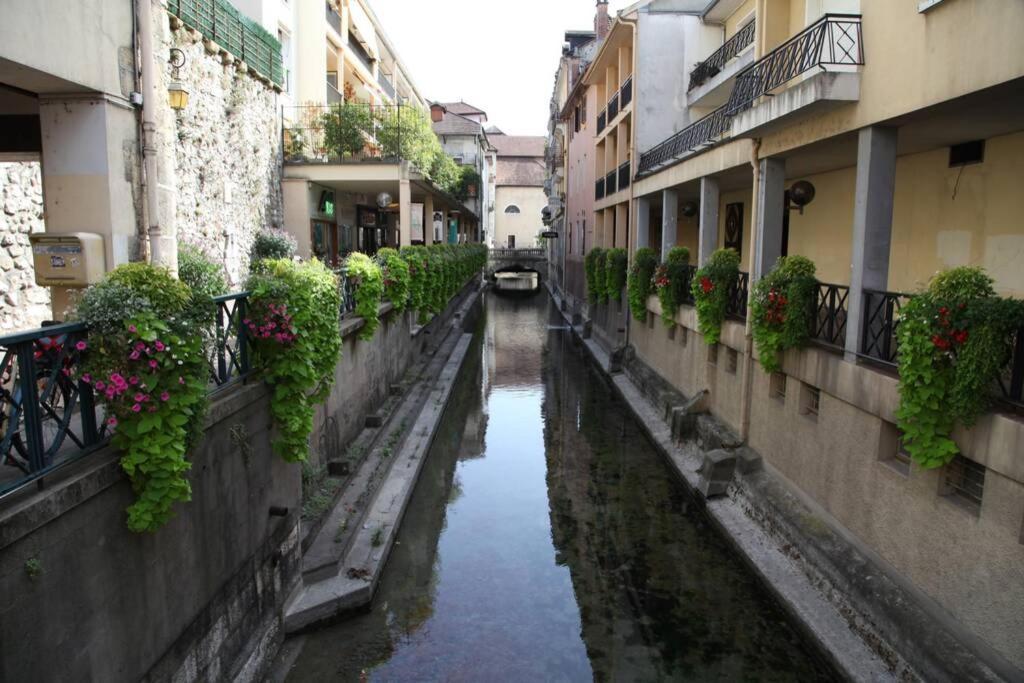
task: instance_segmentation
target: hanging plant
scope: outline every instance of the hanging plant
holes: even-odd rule
[[[425,248],[421,246],[408,246],[401,249],[400,255],[407,265],[409,273],[409,286],[408,305],[414,310],[418,312],[420,322],[425,322],[429,311],[429,282],[430,272],[428,266],[428,259]]]
[[[359,252],[353,252],[347,258],[345,263],[347,276],[355,288],[355,314],[363,319],[364,325],[359,333],[359,339],[366,341],[372,339],[379,325],[379,309],[384,291],[384,279],[380,266],[368,256]]]
[[[657,264],[657,254],[653,249],[644,247],[636,251],[632,265],[629,270],[628,280],[627,284],[629,305],[634,318],[641,321],[646,319],[647,311],[647,300],[654,288],[653,279]]]
[[[757,346],[760,363],[766,372],[776,372],[780,370],[779,354],[786,349],[799,348],[805,345],[810,335],[817,284],[815,263],[804,257],[795,255],[780,258],[772,270],[754,285],[751,302],[751,318],[754,340]]]
[[[605,293],[604,282],[605,282],[604,269],[605,254],[604,249],[598,247],[594,247],[586,254],[584,264],[589,298],[592,303],[598,303],[603,297]]]
[[[202,432],[206,404],[207,367],[201,331],[211,325],[213,312],[208,300],[193,295],[189,287],[164,269],[142,263],[130,263],[115,268],[101,282],[85,291],[77,313],[90,329],[89,341],[78,341],[77,350],[86,352],[80,380],[92,384],[96,397],[105,407],[106,421],[113,445],[122,451],[121,465],[130,480],[137,499],[128,508],[128,527],[134,532],[155,531],[171,518],[173,503],[191,500],[191,490],[186,475],[191,466],[185,456]]]
[[[654,275],[654,285],[661,307],[661,318],[666,327],[672,327],[675,323],[675,315],[684,298],[687,281],[686,277],[690,253],[686,247],[673,247],[669,252],[664,263],[658,266]]]
[[[605,277],[604,300],[620,301],[623,289],[627,286],[628,272],[628,252],[621,248],[613,248],[605,251],[605,262],[604,273]]]
[[[382,271],[384,288],[383,297],[392,303],[396,311],[400,312],[405,310],[409,300],[410,284],[411,280],[409,264],[399,256],[399,252],[391,248],[381,248],[376,255]]]
[[[706,264],[696,271],[691,287],[697,313],[699,331],[708,345],[717,344],[720,339],[721,327],[725,319],[728,304],[729,288],[738,280],[740,256],[733,248],[717,249],[711,256]]]
[[[900,404],[896,414],[903,437],[903,446],[914,461],[927,470],[944,465],[960,451],[950,435],[957,424],[971,426],[990,405],[992,390],[1011,355],[1013,332],[1024,324],[1024,303],[1011,299],[1001,299],[995,295],[992,279],[980,268],[960,267],[936,275],[926,291],[915,296],[902,307],[897,330],[900,380]]]
[[[251,275],[247,283],[250,293],[248,318],[244,319],[256,357],[257,367],[262,368],[264,380],[273,388],[270,409],[278,434],[273,443],[274,451],[288,462],[306,461],[315,406],[326,398],[333,383],[335,369],[341,350],[339,323],[340,297],[336,276],[317,259],[299,264],[286,259],[264,261],[258,272]]]

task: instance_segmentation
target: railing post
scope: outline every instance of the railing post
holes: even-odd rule
[[[223,384],[228,379],[228,368],[226,360],[226,348],[228,331],[225,329],[224,320],[224,303],[217,303],[216,321],[215,325],[217,341],[217,376],[218,384]]]
[[[240,372],[244,375],[250,371],[250,365],[248,347],[248,333],[247,328],[243,321],[247,318],[248,300],[248,296],[242,296],[237,301],[238,310],[236,316]]]
[[[29,467],[32,472],[37,472],[45,466],[42,439],[42,422],[39,408],[34,357],[34,341],[29,340],[18,344],[17,357],[21,398],[21,415],[25,445],[28,452]]]
[[[99,442],[99,431],[96,417],[95,406],[95,400],[91,384],[79,380],[77,383],[80,414],[80,419],[83,442],[86,447],[91,446]]]

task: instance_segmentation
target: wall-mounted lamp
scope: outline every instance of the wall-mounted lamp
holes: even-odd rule
[[[377,195],[376,202],[379,208],[384,209],[388,207],[392,202],[392,196],[386,192],[382,192]]]
[[[683,203],[680,210],[683,216],[690,218],[698,214],[699,207],[696,201],[688,201]]]
[[[788,195],[791,205],[786,209],[797,208],[801,216],[805,206],[812,202],[815,196],[815,188],[810,182],[802,180],[794,183],[788,191]]]
[[[168,87],[169,103],[172,109],[176,111],[184,110],[187,106],[189,98],[189,93],[179,81],[179,70],[185,63],[185,56],[183,51],[177,48],[171,48],[168,62],[173,67],[172,80]]]

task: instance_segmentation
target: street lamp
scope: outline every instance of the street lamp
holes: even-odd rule
[[[179,75],[179,68],[185,64],[185,56],[182,50],[175,48],[171,48],[168,62],[173,67],[172,80],[168,87],[169,104],[173,110],[178,111],[184,110],[187,106],[189,98],[189,91],[178,81]]]

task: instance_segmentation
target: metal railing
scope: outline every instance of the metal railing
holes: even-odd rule
[[[329,26],[340,36],[342,32],[342,19],[339,13],[332,7],[330,3],[325,2],[326,20]]]
[[[861,16],[856,14],[827,14],[773,50],[737,75],[735,86],[726,107],[730,115],[734,115],[750,107],[758,98],[815,67],[864,65],[864,60],[861,33]]]
[[[241,292],[214,297],[217,308],[214,332],[214,342],[211,346],[210,369],[210,380],[213,387],[220,388],[230,385],[244,378],[251,370],[248,339],[244,322],[247,314],[249,292]]]
[[[729,286],[726,310],[726,315],[731,318],[742,321],[746,320],[749,282],[749,274],[745,272],[740,272],[736,280]]]
[[[1009,402],[1019,406],[1024,404],[1024,328],[1015,330],[1012,346],[1012,354],[1010,362],[1006,367],[999,380],[999,388],[1002,397]]]
[[[327,90],[327,102],[329,105],[342,104],[344,100],[343,96],[338,90],[334,83],[329,80],[326,82]]]
[[[391,81],[383,72],[378,72],[378,83],[384,92],[393,100],[396,98],[396,91]]]
[[[605,189],[605,195],[608,196],[617,192],[619,188],[617,186],[617,170],[612,170],[606,174],[604,181]]]
[[[727,40],[705,60],[697,64],[691,72],[689,80],[688,91],[692,91],[718,74],[726,64],[753,43],[755,35],[755,21],[751,21]]]
[[[602,110],[598,115],[597,120],[597,126],[596,133],[599,134],[605,129],[607,122],[607,114],[606,110]]]
[[[332,163],[375,160],[395,161],[409,158],[414,151],[410,136],[403,137],[403,127],[410,126],[409,113],[401,111],[408,105],[372,105],[360,103],[339,103],[331,105],[299,105],[281,108],[286,123],[282,128],[285,163]]]
[[[489,249],[488,256],[490,260],[510,259],[542,260],[546,258],[546,249],[537,247],[519,248],[510,248],[501,247]]]
[[[849,290],[848,286],[819,282],[816,288],[810,334],[811,338],[822,344],[839,348],[844,348],[847,322],[847,311]]]
[[[605,197],[605,178],[599,178],[595,183],[595,199],[599,200]]]
[[[623,190],[629,187],[631,180],[630,170],[631,172],[630,162],[628,160],[619,166],[617,173],[617,184],[619,190]]]
[[[631,74],[622,85],[620,91],[620,104],[621,108],[625,109],[625,107],[629,105],[632,100],[633,90],[633,78]]]
[[[619,93],[615,92],[609,100],[606,108],[607,114],[607,120],[610,124],[615,118],[619,111]]]
[[[204,36],[235,56],[245,61],[248,65],[280,86],[284,84],[284,73],[280,42],[256,22],[246,16],[225,0],[168,0],[167,6],[168,12],[176,16],[187,26],[198,31]]]
[[[355,55],[357,59],[368,71],[372,73],[374,60],[361,43],[355,39],[350,31],[347,48]]]
[[[656,146],[641,154],[638,171],[638,175],[649,173],[685,153],[695,151],[700,147],[714,143],[730,129],[731,118],[726,112],[726,106],[723,106],[688,126]]]
[[[898,354],[896,338],[896,331],[898,324],[898,317],[901,307],[911,297],[907,294],[867,289],[863,289],[863,316],[860,352],[863,356],[887,365],[896,365]]]
[[[682,296],[679,303],[690,305],[694,305],[695,301],[692,290],[692,285],[694,277],[698,269],[696,265],[686,265],[682,271],[682,281],[680,285],[680,289]]]

